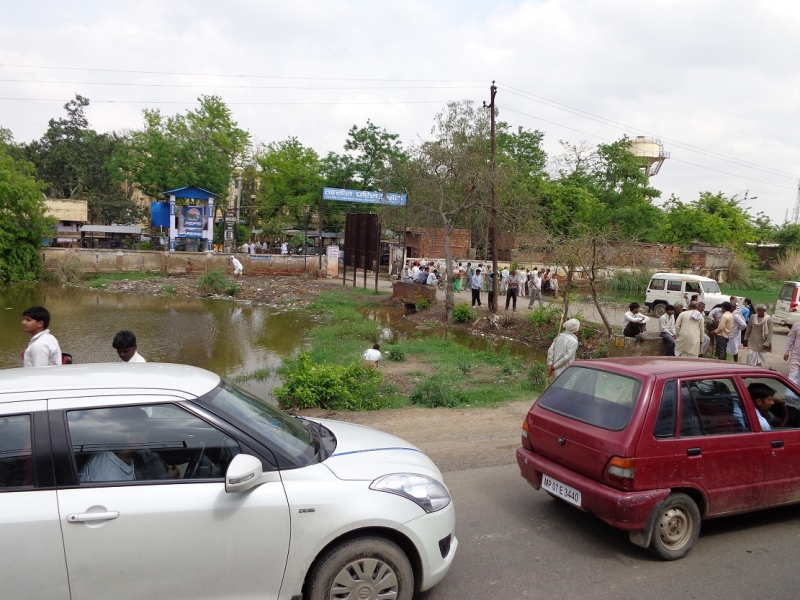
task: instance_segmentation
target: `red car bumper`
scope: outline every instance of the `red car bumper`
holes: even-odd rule
[[[586,477],[562,466],[536,453],[524,448],[518,448],[516,454],[522,477],[532,483],[536,489],[540,489],[543,473],[560,482],[581,491],[581,509],[588,511],[609,524],[622,530],[635,531],[644,529],[648,517],[656,505],[670,493],[670,489],[659,489],[636,492],[626,492],[614,489]]]

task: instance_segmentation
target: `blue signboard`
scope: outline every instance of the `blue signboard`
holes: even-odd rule
[[[354,190],[324,187],[323,190],[323,199],[360,203],[383,204],[402,206],[407,205],[407,194]]]
[[[204,211],[202,206],[184,206],[183,209],[183,217],[182,222],[179,226],[178,237],[191,238],[202,238],[204,230]]]

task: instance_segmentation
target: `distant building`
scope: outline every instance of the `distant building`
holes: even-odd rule
[[[52,242],[53,246],[76,246],[81,240],[80,227],[88,221],[88,202],[84,200],[71,200],[48,198],[44,200],[47,208],[46,216],[57,218],[56,234]]]
[[[406,258],[444,258],[444,230],[440,228],[414,228],[406,230],[405,236]],[[452,255],[455,260],[468,259],[471,245],[471,231],[467,229],[454,229],[450,236],[450,247]]]

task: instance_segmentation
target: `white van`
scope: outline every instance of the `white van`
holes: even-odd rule
[[[775,309],[773,318],[774,322],[783,325],[790,327],[800,320],[800,312],[798,312],[798,298],[800,294],[800,282],[790,281],[785,281],[775,305]]]
[[[696,275],[675,273],[657,273],[652,276],[647,288],[645,305],[657,316],[663,315],[666,311],[666,306],[681,302],[686,308],[693,294],[698,294],[698,300],[704,302],[708,311],[719,303],[729,300],[730,296],[722,294],[717,282],[713,279]]]

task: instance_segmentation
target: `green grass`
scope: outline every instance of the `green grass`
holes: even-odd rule
[[[771,313],[777,300],[778,295],[782,286],[782,282],[775,282],[774,289],[765,290],[759,289],[744,289],[723,285],[720,288],[723,294],[728,295],[735,295],[740,298],[749,298],[755,306],[761,303],[765,304],[768,308],[768,313]]]
[[[88,287],[93,288],[98,288],[119,281],[134,281],[154,279],[160,279],[163,275],[158,272],[130,272],[128,273],[114,273],[91,275],[88,276]]]

